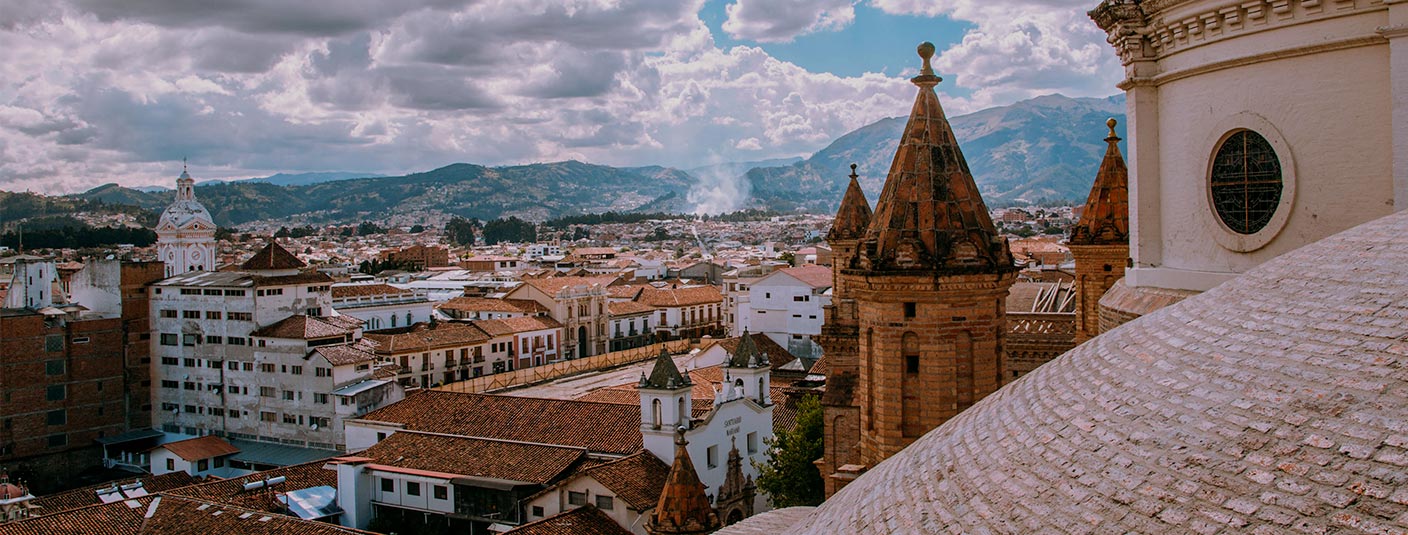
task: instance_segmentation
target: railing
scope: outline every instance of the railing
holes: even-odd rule
[[[685,352],[694,346],[688,340],[677,340],[571,360],[563,360],[547,364],[516,369],[511,371],[486,375],[436,387],[435,390],[469,393],[490,392],[559,378],[586,372],[596,371],[648,360],[657,357],[662,347],[672,354]]]

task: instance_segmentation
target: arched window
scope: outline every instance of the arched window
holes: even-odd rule
[[[875,372],[875,357],[873,353],[873,329],[868,329],[866,333],[865,344],[861,351],[865,358],[866,369],[865,380],[866,398],[865,396],[866,424],[868,430],[875,430],[875,384],[877,380]]]
[[[661,428],[663,419],[662,414],[662,405],[660,399],[654,399],[652,402],[652,424],[653,428],[657,429]]]
[[[766,396],[767,390],[765,383],[765,379],[760,377],[758,380],[758,400],[757,400],[760,405],[765,405]]]
[[[395,327],[397,326],[397,319],[396,317],[393,313],[390,317],[390,327],[394,328]]]
[[[409,326],[413,323],[412,317],[412,313],[411,312],[407,312],[405,318],[405,324]]]
[[[683,397],[677,398],[677,424],[682,425],[689,421],[690,415],[686,410],[685,401]]]

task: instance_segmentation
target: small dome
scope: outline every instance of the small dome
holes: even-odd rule
[[[8,483],[0,483],[0,500],[11,500],[27,496],[28,492],[24,489],[16,485]]]
[[[216,228],[212,217],[206,208],[198,201],[192,200],[179,200],[167,207],[160,217],[157,228],[165,228],[168,223],[176,229],[187,229],[199,223],[200,228],[212,230]]]
[[[1157,311],[1097,337],[991,395],[856,479],[786,533],[1161,533],[1402,532],[1408,522],[1408,330],[1408,210],[1366,224],[1291,252],[1202,294]]]

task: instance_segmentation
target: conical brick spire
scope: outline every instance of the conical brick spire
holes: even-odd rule
[[[875,209],[863,247],[863,264],[874,270],[889,270],[957,272],[1002,272],[1014,270],[1008,245],[997,233],[948,121],[933,89],[941,80],[930,67],[929,60],[935,50],[931,43],[923,43],[918,49],[924,65],[920,75],[910,80],[920,89]]]
[[[860,186],[856,172],[857,164],[851,164],[850,182],[841,202],[832,227],[827,236],[828,241],[834,242],[840,240],[854,240],[863,237],[871,221],[872,215],[872,210]]]
[[[638,388],[646,388],[660,390],[675,390],[693,385],[688,376],[681,373],[667,350],[662,347],[649,376],[642,375]]]
[[[668,534],[676,535],[709,533],[719,528],[721,524],[706,495],[706,488],[700,480],[694,468],[686,447],[688,443],[684,438],[683,427],[676,431],[675,459],[668,475],[655,511],[651,514],[647,527],[648,532],[659,535]]]
[[[1073,245],[1110,245],[1127,244],[1129,223],[1128,208],[1128,170],[1118,146],[1120,139],[1115,132],[1116,119],[1111,118],[1106,122],[1110,130],[1106,140],[1108,147],[1078,224],[1072,229],[1069,243]]]

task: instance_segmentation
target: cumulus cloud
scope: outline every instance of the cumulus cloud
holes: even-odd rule
[[[851,0],[737,0],[725,8],[727,17],[721,28],[735,39],[745,39],[762,42],[788,42],[801,35],[823,31],[835,31],[846,27],[854,21],[855,11]]]
[[[535,5],[517,0],[348,0],[334,9],[281,0],[232,0],[215,5],[172,0],[16,0],[0,13],[0,131],[0,188],[66,192],[114,181],[132,186],[169,182],[186,156],[198,178],[239,178],[288,171],[345,170],[384,173],[419,171],[459,161],[499,165],[575,158],[610,165],[664,164],[682,167],[812,152],[854,128],[907,111],[916,89],[904,80],[874,73],[850,77],[814,72],[772,56],[760,47],[720,48],[699,15],[703,0],[566,0]],[[1077,85],[1084,71],[1058,76],[1079,62],[1078,29],[1055,18],[1022,15],[1007,23],[985,13],[976,0],[907,5],[891,0],[881,8],[919,14],[982,18],[973,33],[939,59],[950,67],[966,61],[959,81],[1003,86],[973,97],[993,101],[1040,87],[1027,69],[1062,84]],[[738,0],[728,7],[728,30],[761,42],[843,27],[855,17],[850,0],[772,3]],[[1011,7],[1040,0],[990,0]]]
[[[1091,2],[1084,0],[871,0],[872,4],[886,13],[935,17],[944,16],[974,23],[975,27],[964,35],[961,42],[941,52],[934,60],[934,67],[942,72],[957,73],[954,84],[972,90],[972,97],[957,103],[960,109],[978,109],[1054,92],[1075,96],[1106,95],[1114,92],[1121,71],[1117,58],[1104,43],[1105,34],[1084,15]]]

